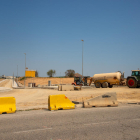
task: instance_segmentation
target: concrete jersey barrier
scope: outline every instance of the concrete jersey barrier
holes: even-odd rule
[[[112,93],[107,93],[97,97],[84,101],[83,105],[85,108],[92,107],[107,107],[114,106],[118,106],[117,98],[116,93],[117,92],[110,92]]]

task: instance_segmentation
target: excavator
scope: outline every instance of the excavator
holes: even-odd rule
[[[93,81],[92,77],[88,76],[89,77],[83,77],[82,81],[83,81],[85,86],[90,86]],[[86,82],[89,80],[89,83]]]

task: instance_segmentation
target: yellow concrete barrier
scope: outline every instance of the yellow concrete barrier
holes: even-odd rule
[[[50,95],[48,98],[48,109],[51,110],[56,110],[71,109],[75,109],[75,104],[70,101],[64,94],[60,95]]]
[[[2,114],[15,113],[16,111],[16,102],[14,97],[0,97],[0,114]]]

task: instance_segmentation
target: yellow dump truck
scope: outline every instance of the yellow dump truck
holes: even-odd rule
[[[112,73],[108,73],[96,74],[92,77],[91,76],[91,80],[89,81],[94,82],[96,88],[101,88],[99,87],[105,88],[110,87],[108,88],[112,88],[114,84],[115,85],[121,85],[119,84],[123,83],[124,79],[124,72],[123,74],[120,72],[116,72]]]

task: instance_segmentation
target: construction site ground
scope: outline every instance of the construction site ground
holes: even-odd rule
[[[51,95],[64,94],[72,101],[79,101],[79,102],[83,101],[87,99],[93,98],[102,94],[109,92],[116,92],[117,94],[117,98],[119,103],[133,103],[140,102],[140,88],[129,88],[126,86],[116,86],[112,88],[100,88],[90,87],[82,88],[82,90],[66,91],[59,91],[56,89],[49,89],[43,88],[45,89],[40,88],[36,88],[20,89],[15,89],[8,91],[0,91],[0,97],[15,97],[16,99],[16,104],[17,110],[21,110],[36,109],[47,108],[48,104],[48,96]]]

